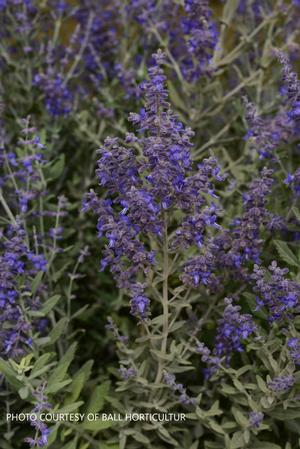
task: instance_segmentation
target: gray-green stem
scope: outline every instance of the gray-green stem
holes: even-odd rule
[[[169,267],[168,244],[168,229],[167,216],[165,212],[164,221],[164,229],[163,252],[163,281],[162,296],[163,318],[163,327],[162,334],[161,351],[162,357],[159,362],[155,383],[159,383],[162,377],[163,370],[164,364],[163,358],[167,351],[167,344],[169,328],[169,311],[168,288]]]

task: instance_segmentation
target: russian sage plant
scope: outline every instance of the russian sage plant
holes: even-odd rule
[[[39,447],[54,449],[159,449],[177,447],[185,449],[291,449],[299,447],[300,282],[299,269],[300,184],[299,151],[300,84],[298,75],[300,0],[0,0],[0,428],[0,449]],[[45,415],[59,417],[45,420]]]
[[[254,442],[258,429],[270,429],[264,420],[264,410],[272,407],[275,399],[273,393],[290,392],[295,382],[291,361],[296,358],[287,349],[278,366],[270,350],[271,365],[266,364],[264,375],[266,382],[258,375],[258,387],[250,381],[258,374],[252,368],[250,358],[245,366],[236,371],[230,367],[246,351],[256,350],[258,359],[262,360],[269,343],[268,328],[276,320],[276,338],[292,336],[293,328],[284,328],[288,320],[298,312],[299,284],[287,278],[288,268],[280,269],[274,260],[269,268],[273,280],[267,281],[264,269],[260,266],[263,247],[261,228],[265,227],[267,232],[284,229],[283,219],[265,208],[274,183],[274,170],[266,166],[261,170],[259,178],[253,180],[244,194],[242,215],[225,227],[218,223],[218,215],[224,215],[217,193],[225,179],[215,158],[206,158],[195,164],[191,157],[193,132],[183,125],[170,108],[165,76],[162,67],[164,56],[160,51],[153,56],[154,64],[149,70],[149,80],[141,85],[144,104],[140,112],[129,115],[129,120],[135,127],[138,133],[127,133],[122,140],[108,137],[100,150],[96,173],[100,184],[107,193],[101,198],[93,191],[86,195],[83,209],[93,211],[98,217],[97,228],[99,237],[107,240],[100,269],[110,268],[118,287],[124,290],[130,298],[130,313],[139,320],[134,341],[120,333],[111,317],[107,326],[115,338],[120,359],[118,397],[120,407],[130,411],[143,410],[168,412],[178,410],[179,403],[188,410],[190,419],[200,420],[203,434],[212,430],[219,433],[220,446],[216,445],[210,447],[243,447]],[[228,378],[245,400],[238,399],[231,412],[238,425],[242,422],[243,430],[236,430],[236,424],[230,424],[232,436],[224,431],[215,416],[222,415],[218,401],[214,402],[207,391],[211,382],[221,385]],[[159,440],[173,444],[182,439],[186,448],[193,444],[187,425],[184,432],[179,425],[159,424],[158,433]],[[157,424],[136,425],[130,433],[121,427],[121,444],[124,448],[129,436],[152,447]],[[216,319],[215,333],[209,331],[211,319]],[[226,397],[234,387],[225,387],[220,392]],[[251,395],[238,377],[247,379]],[[240,306],[242,295],[249,299],[248,304]],[[259,401],[260,387],[268,396]],[[287,344],[296,346],[296,340],[291,338]],[[184,372],[187,385],[180,382]],[[196,379],[194,375],[195,365],[199,367]],[[260,316],[259,312],[263,307],[265,314]],[[249,132],[249,136],[262,134]],[[245,293],[247,286],[252,293]]]

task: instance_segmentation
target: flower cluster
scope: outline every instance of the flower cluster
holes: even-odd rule
[[[84,68],[84,80],[88,82],[86,74],[92,79],[97,82],[102,80],[106,74],[115,73],[114,61],[114,57],[119,47],[119,39],[118,32],[120,28],[122,4],[119,0],[108,1],[106,0],[97,1],[93,0],[83,0],[74,15],[80,26],[81,32],[78,38],[80,47],[84,46],[83,56]]]
[[[108,317],[106,327],[105,325],[106,330],[111,331],[115,338],[115,340],[120,342],[126,344],[128,340],[128,337],[121,335],[118,328],[111,317]]]
[[[128,380],[132,378],[136,377],[137,373],[135,369],[131,367],[129,368],[121,367],[119,370],[119,372],[122,378],[127,381]]]
[[[159,52],[154,55],[155,65],[149,69],[149,81],[143,83],[141,89],[145,98],[144,108],[138,113],[130,114],[129,120],[138,128],[139,138],[132,133],[125,136],[125,146],[121,146],[118,139],[106,138],[104,147],[97,151],[100,155],[97,172],[99,184],[106,189],[107,195],[106,199],[99,199],[94,192],[90,192],[85,198],[83,210],[92,209],[99,217],[97,226],[99,238],[104,236],[108,241],[102,262],[102,268],[109,266],[120,287],[128,289],[131,298],[131,313],[144,319],[147,315],[149,306],[149,299],[143,294],[144,286],[138,280],[138,274],[142,272],[146,276],[155,259],[155,253],[148,249],[145,243],[146,234],[152,235],[159,240],[163,239],[168,225],[167,212],[176,209],[181,211],[189,217],[184,218],[177,231],[173,246],[195,243],[199,246],[206,226],[216,226],[215,206],[207,207],[207,196],[215,198],[213,180],[222,181],[222,177],[217,162],[214,158],[205,159],[194,174],[189,153],[193,132],[182,124],[173,113],[167,100],[166,78],[161,67],[164,61],[163,53]],[[200,274],[196,272],[192,277],[193,282],[199,282]],[[136,154],[136,148],[140,149],[142,157],[138,158]],[[194,264],[199,259],[194,259],[187,264]]]
[[[212,352],[207,346],[205,346],[203,342],[198,342],[196,348],[196,352],[201,355],[201,360],[206,366],[204,370],[204,374],[205,378],[211,378],[214,373],[218,372],[220,364],[222,363],[222,358],[221,358],[213,353]]]
[[[238,274],[244,278],[242,269],[246,264],[259,262],[263,246],[263,240],[261,237],[263,228],[269,226],[272,220],[276,218],[267,209],[268,200],[272,190],[273,181],[273,171],[265,167],[261,170],[260,175],[251,182],[248,188],[243,195],[243,210],[240,217],[236,217],[230,225],[229,229],[223,228],[210,240],[210,244],[206,245],[206,254],[208,254],[211,267],[219,267],[220,270],[226,267],[227,273],[233,272],[235,276]]]
[[[185,79],[191,83],[195,82],[204,75],[209,73],[212,69],[211,64],[212,56],[217,44],[218,38],[218,32],[217,27],[212,18],[212,11],[207,0],[184,0],[182,7],[171,0],[164,0],[161,2],[155,0],[148,2],[144,0],[131,0],[127,8],[127,14],[148,30],[150,35],[155,30],[154,35],[158,34],[166,37],[172,58],[179,62],[180,71]],[[145,47],[149,47],[149,38],[144,43]]]
[[[145,317],[146,310],[142,304],[147,304],[147,301],[141,300],[143,291],[143,285],[136,282],[136,276],[141,271],[146,273],[150,266],[153,262],[154,254],[146,250],[145,245],[138,238],[139,231],[133,227],[127,215],[116,212],[113,208],[111,200],[101,200],[97,198],[95,193],[91,192],[87,196],[82,210],[92,209],[99,217],[97,227],[99,237],[105,236],[108,241],[101,264],[102,269],[109,266],[118,283],[119,287],[128,289],[133,297],[132,302],[132,308],[139,316],[139,312]]]
[[[29,351],[32,345],[32,336],[34,331],[44,332],[48,320],[29,317],[29,313],[37,313],[41,305],[42,298],[45,293],[46,286],[43,282],[39,283],[32,294],[35,277],[48,271],[49,267],[57,253],[61,251],[57,246],[57,241],[61,239],[63,230],[59,220],[65,213],[66,202],[64,197],[59,197],[56,211],[44,201],[46,186],[43,171],[46,162],[43,155],[44,147],[36,133],[35,128],[29,126],[29,119],[22,120],[23,130],[15,151],[9,151],[4,144],[0,151],[1,179],[0,203],[6,217],[1,231],[0,256],[1,261],[0,278],[0,319],[1,353],[8,357],[16,358]],[[41,226],[30,226],[37,216]],[[53,226],[53,216],[55,219],[55,226]],[[47,223],[43,222],[47,216]]]
[[[276,149],[283,143],[288,141],[293,130],[293,126],[285,110],[280,111],[275,117],[262,117],[257,113],[256,106],[245,98],[244,101],[246,112],[245,117],[247,121],[248,127],[247,133],[245,139],[251,142],[251,147],[257,151],[261,159],[269,158],[276,159]]]
[[[252,411],[249,415],[249,423],[252,428],[254,428],[258,429],[263,421],[264,417],[264,415],[262,412]]]
[[[292,190],[296,197],[298,197],[300,194],[300,169],[297,169],[294,174],[290,173],[289,172],[284,182],[285,184],[291,187]]]
[[[177,383],[176,384],[176,379],[175,375],[167,372],[164,372],[163,378],[166,385],[171,388],[171,389],[174,393],[179,394],[179,402],[184,405],[196,405],[197,402],[195,398],[190,397],[187,393],[185,388],[184,388],[183,384]]]
[[[247,340],[256,330],[256,326],[251,315],[249,314],[240,314],[241,307],[234,304],[232,298],[225,298],[224,302],[226,305],[223,313],[223,317],[218,321],[218,326],[214,351],[217,356],[221,357],[225,355],[226,359],[229,360],[232,353],[243,351],[243,341]]]
[[[249,187],[248,191],[243,194],[243,215],[239,218],[235,219],[233,226],[233,232],[234,238],[230,255],[234,260],[235,264],[239,264],[239,261],[253,261],[258,263],[262,247],[262,241],[260,238],[260,231],[262,226],[266,225],[270,218],[270,214],[266,208],[269,194],[270,195],[273,183],[272,170],[265,168],[260,172],[260,177],[253,180]]]
[[[218,39],[218,32],[215,24],[211,19],[212,12],[209,6],[209,0],[185,0],[184,9],[186,14],[182,19],[183,32],[187,43],[187,57],[184,58],[182,64],[184,76],[190,81],[194,81],[204,74],[207,73],[210,68],[211,61],[213,52],[216,47]]]
[[[267,383],[270,390],[271,390],[276,393],[280,393],[285,392],[291,389],[295,382],[295,378],[291,375],[287,375],[285,376],[279,376],[274,378]]]
[[[43,193],[41,185],[41,178],[39,169],[45,162],[42,151],[44,147],[39,138],[35,133],[35,128],[29,126],[29,117],[25,120],[22,120],[23,129],[22,130],[22,138],[20,138],[18,144],[19,148],[18,152],[19,156],[15,152],[11,151],[7,152],[4,146],[0,150],[0,161],[2,172],[0,183],[2,189],[8,202],[12,204],[13,209],[17,211],[17,213],[23,215],[28,213],[30,201],[35,200],[40,197]]]
[[[214,373],[218,371],[219,366],[224,360],[227,365],[229,363],[233,354],[244,350],[244,342],[258,330],[252,316],[249,314],[241,314],[241,306],[235,305],[232,298],[224,298],[225,306],[222,318],[218,320],[214,347],[212,351],[201,342],[197,343],[196,352],[201,354],[201,360],[207,365],[204,371],[205,377],[210,378]]]
[[[31,416],[35,416],[35,418],[31,420],[31,426],[35,428],[36,433],[34,438],[28,437],[23,440],[28,443],[30,447],[43,447],[48,444],[48,440],[51,430],[40,418],[41,413],[48,411],[52,409],[52,405],[48,401],[47,397],[45,393],[45,384],[41,384],[36,390],[33,394],[35,401],[35,405],[30,415]]]
[[[180,277],[180,278],[184,284],[197,288],[201,284],[208,287],[211,290],[215,290],[218,285],[218,279],[214,273],[216,266],[216,262],[215,258],[208,247],[203,255],[192,257],[186,262],[183,268],[183,272]]]
[[[26,234],[20,223],[14,226],[10,225],[5,233],[2,231],[1,239],[0,274],[0,324],[1,346],[1,352],[7,356],[16,357],[23,353],[25,348],[32,345],[32,340],[30,336],[32,325],[26,318],[24,314],[24,308],[29,305],[33,310],[37,308],[39,302],[35,299],[31,299],[29,295],[25,295],[31,291],[30,278],[46,267],[46,263],[43,257],[35,254],[29,250],[25,242]]]
[[[295,364],[296,365],[300,365],[300,338],[294,337],[289,339],[287,344],[291,358]]]
[[[59,73],[51,73],[54,70],[49,70],[50,73],[42,74],[36,74],[34,78],[34,85],[38,87],[43,91],[45,102],[46,109],[51,116],[56,117],[63,116],[67,116],[71,111],[73,107],[73,94],[68,87],[65,82],[65,78],[63,74]]]
[[[257,294],[256,300],[258,309],[263,306],[267,309],[270,322],[271,321],[279,321],[290,316],[298,310],[300,290],[300,285],[294,281],[286,278],[285,275],[290,271],[286,268],[281,269],[275,260],[269,267],[269,275],[267,276],[266,270],[255,264],[253,272],[251,276],[252,280],[255,281],[255,285],[254,289]]]
[[[277,50],[276,54],[279,60],[282,65],[283,79],[283,85],[281,89],[281,93],[286,97],[287,101],[288,116],[291,121],[296,121],[300,116],[300,83],[298,79],[297,74],[292,68],[288,58],[286,54],[282,52]]]
[[[281,51],[275,49],[275,54],[282,65],[282,85],[280,89],[281,94],[285,100],[283,105],[274,117],[262,117],[258,115],[255,105],[244,98],[244,102],[246,110],[246,118],[249,128],[246,136],[246,140],[250,138],[261,158],[277,158],[275,151],[280,145],[288,143],[298,135],[299,129],[300,105],[300,83],[298,79],[297,74],[292,68],[287,55]]]

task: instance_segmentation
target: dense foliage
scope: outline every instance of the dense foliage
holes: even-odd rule
[[[154,449],[178,447],[184,449],[292,449],[300,447],[300,253],[298,244],[300,237],[300,81],[298,77],[300,0],[0,0],[0,368],[0,449],[39,447],[54,449]],[[46,422],[42,417],[47,413],[82,416],[79,420],[61,419]],[[104,419],[137,413],[145,419]],[[144,418],[156,413],[166,417],[158,420]],[[184,413],[184,421],[166,418]],[[87,420],[89,414],[99,419]]]

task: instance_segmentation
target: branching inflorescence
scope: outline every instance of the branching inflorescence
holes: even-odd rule
[[[212,180],[223,181],[215,158],[205,159],[194,172],[190,157],[191,139],[193,132],[179,121],[170,108],[167,91],[165,86],[166,78],[161,67],[164,56],[159,51],[154,57],[156,64],[149,69],[149,80],[141,85],[145,100],[145,104],[138,114],[130,114],[129,119],[137,129],[138,135],[127,134],[122,147],[118,139],[107,138],[104,147],[98,151],[100,155],[97,172],[99,184],[106,189],[107,195],[105,199],[98,198],[94,192],[87,194],[83,210],[92,209],[99,217],[97,227],[99,237],[106,236],[107,242],[102,267],[109,266],[120,287],[128,289],[131,297],[132,313],[145,319],[150,301],[144,294],[144,286],[140,279],[154,269],[157,262],[157,246],[152,245],[155,239],[159,248],[167,237],[168,227],[173,226],[172,215],[177,212],[181,214],[180,220],[174,233],[173,247],[196,245],[201,248],[207,227],[217,227],[214,201],[215,195]],[[193,284],[206,283],[205,276],[191,273]],[[193,258],[187,266],[197,260]]]

